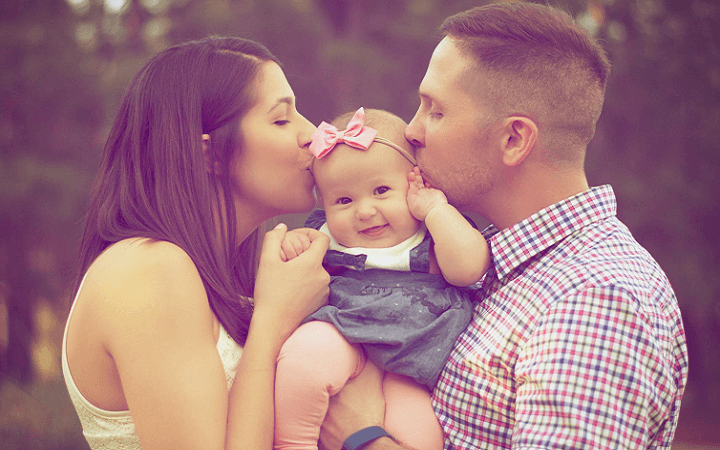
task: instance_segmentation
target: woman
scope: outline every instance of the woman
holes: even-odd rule
[[[272,448],[273,427],[273,387],[276,356],[282,344],[305,316],[320,306],[327,297],[329,277],[320,264],[329,242],[319,233],[310,235],[311,251],[288,263],[280,261],[280,243],[287,229],[282,224],[266,234],[255,278],[257,227],[276,214],[307,211],[315,204],[307,150],[314,127],[295,110],[294,94],[275,58],[261,45],[237,38],[211,38],[170,48],[148,61],[132,81],[109,137],[93,193],[80,252],[80,277],[63,344],[63,368],[68,388],[91,449],[173,449]]]

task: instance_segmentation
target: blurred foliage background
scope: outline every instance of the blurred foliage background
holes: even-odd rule
[[[151,55],[169,45],[214,34],[247,37],[263,42],[284,62],[286,74],[297,95],[299,111],[315,123],[361,106],[389,109],[409,121],[418,105],[416,90],[438,38],[434,30],[446,16],[486,2],[451,0],[3,0],[0,4],[0,449],[87,449],[62,380],[59,348],[70,302],[76,254],[88,192],[109,127],[124,89],[140,65]],[[720,220],[720,150],[716,136],[720,126],[720,4],[715,0],[549,0],[551,4],[565,8],[604,42],[613,64],[603,116],[588,153],[587,174],[592,185],[612,183],[618,197],[620,217],[666,271],[677,294],[683,314],[690,351],[690,377],[674,448],[720,448],[720,276],[720,241],[715,234]],[[289,216],[280,219],[297,226],[305,217]]]

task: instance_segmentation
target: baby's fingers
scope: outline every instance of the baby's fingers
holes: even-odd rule
[[[323,258],[329,247],[330,240],[327,235],[317,230],[311,229],[302,229],[308,238],[309,240],[309,245],[302,256],[307,255],[307,258],[316,260],[321,263]]]
[[[409,175],[408,178],[411,184],[416,186],[418,190],[426,187],[425,181],[420,173],[419,167],[415,166],[412,171]]]
[[[292,231],[288,232],[282,243],[282,250],[288,260],[293,259],[303,253],[310,245],[310,239],[304,234],[297,232],[297,230]]]
[[[415,182],[416,178],[416,174],[412,171],[410,173],[409,171],[407,178],[409,183],[411,184]]]
[[[298,252],[295,245],[291,242],[293,241],[287,237],[283,241],[281,245],[281,259],[286,262],[293,259],[303,252],[302,251]]]
[[[327,238],[327,235],[313,228],[299,228],[292,231],[295,233],[301,234],[307,237],[308,241],[311,242],[318,238],[322,239]]]
[[[311,236],[315,232],[319,233],[318,231],[313,229],[307,228],[301,228],[294,230],[294,235],[295,241],[297,248],[301,250],[300,252],[304,252],[310,247],[311,243]]]
[[[433,188],[432,184],[427,180],[425,180],[420,172],[420,170],[418,166],[414,166],[413,170],[413,174],[414,174],[416,179],[419,179],[419,186],[431,189]]]

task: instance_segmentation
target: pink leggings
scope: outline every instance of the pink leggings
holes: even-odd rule
[[[328,408],[329,397],[339,392],[347,381],[361,373],[365,363],[364,353],[359,347],[349,344],[333,325],[320,321],[313,321],[300,326],[285,343],[278,358],[275,388],[275,449],[288,450],[311,449],[316,450],[320,428]],[[395,438],[407,447],[418,450],[437,450],[443,447],[443,434],[432,408],[429,393],[426,388],[407,377],[386,372],[382,387],[386,402],[385,429]]]

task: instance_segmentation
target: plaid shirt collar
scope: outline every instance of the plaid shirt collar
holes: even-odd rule
[[[494,267],[499,281],[517,267],[576,231],[594,222],[616,216],[616,200],[611,185],[595,187],[543,209],[525,220],[507,229],[499,230],[491,225],[483,231],[483,235],[490,244]]]

